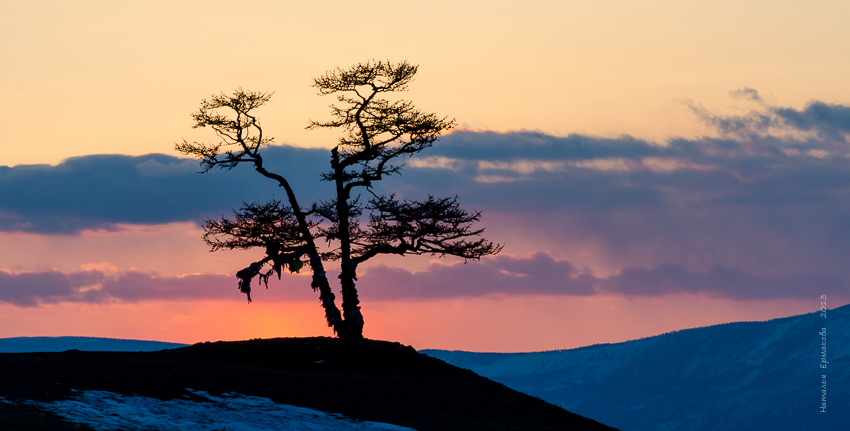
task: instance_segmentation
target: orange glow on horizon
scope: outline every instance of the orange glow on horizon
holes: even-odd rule
[[[629,299],[614,297],[583,298],[567,297],[498,297],[412,302],[363,302],[366,338],[395,341],[421,349],[429,348],[491,352],[512,352],[569,349],[595,344],[621,342],[660,334],[676,330],[737,321],[758,321],[815,311],[808,302],[784,300],[741,302],[705,298],[689,295],[673,295],[659,298]],[[333,336],[332,330],[326,326],[318,302],[253,302],[229,301],[151,302],[132,304],[91,305],[85,304],[58,304],[32,308],[22,308],[0,305],[0,337],[37,336],[85,336],[164,341],[191,344],[204,341],[237,340],[256,338]]]

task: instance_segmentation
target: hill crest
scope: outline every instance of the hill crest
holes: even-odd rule
[[[267,398],[279,403],[341,414],[351,418],[409,427],[421,431],[450,429],[481,430],[612,430],[603,425],[479,376],[471,371],[458,368],[397,343],[368,340],[347,340],[320,337],[316,338],[285,338],[196,344],[191,346],[152,352],[90,352],[75,350],[59,352],[13,353],[0,354],[0,393],[6,394],[6,402],[0,403],[0,418],[7,422],[4,429],[76,429],[52,423],[40,428],[32,423],[43,411],[34,412],[24,408],[26,400],[45,401],[71,398],[76,392],[96,390],[128,395],[139,395],[167,400],[185,397],[187,388],[215,395],[234,393]]]

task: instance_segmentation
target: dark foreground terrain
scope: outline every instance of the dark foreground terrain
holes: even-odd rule
[[[441,361],[416,352],[413,348],[394,343],[368,340],[355,341],[330,338],[281,338],[277,339],[204,343],[182,348],[152,352],[95,352],[71,351],[48,353],[0,353],[0,398],[0,430],[89,430],[84,426],[65,422],[60,418],[22,400],[52,401],[71,398],[73,391],[98,390],[163,399],[186,398],[186,388],[205,391],[215,395],[231,392],[268,398],[276,402],[342,414],[354,419],[389,423],[421,430],[612,430],[610,428]]]

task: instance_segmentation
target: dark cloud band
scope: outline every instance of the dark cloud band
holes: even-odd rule
[[[71,158],[56,166],[44,165],[23,165],[12,167],[0,166],[0,230],[42,233],[76,233],[85,229],[113,230],[117,224],[159,224],[180,221],[200,221],[226,213],[244,201],[264,200],[280,191],[270,182],[248,169],[235,169],[229,172],[214,171],[204,175],[198,174],[198,163],[194,160],[159,154],[140,156],[96,155]],[[325,183],[318,182],[320,172],[325,168],[325,151],[283,147],[268,148],[268,164],[279,166],[287,173],[296,189],[308,195],[323,196]]]
[[[433,263],[424,271],[412,272],[408,270],[380,265],[363,270],[358,284],[363,298],[370,300],[407,300],[481,297],[491,295],[517,296],[529,295],[570,296],[582,297],[601,294],[637,297],[661,296],[671,294],[695,294],[740,300],[773,299],[804,299],[823,294],[847,299],[848,284],[841,278],[814,274],[793,274],[789,276],[759,275],[723,267],[713,267],[706,271],[692,271],[682,266],[669,264],[651,268],[628,267],[612,277],[598,277],[587,271],[578,269],[568,261],[555,259],[549,254],[540,252],[524,258],[506,255],[483,259],[479,262],[445,264]],[[236,277],[218,274],[200,274],[175,277],[163,277],[148,273],[128,272],[117,275],[107,275],[99,271],[62,272],[50,271],[38,273],[18,273],[0,272],[0,302],[25,307],[64,302],[83,303],[137,302],[167,300],[205,300],[244,299],[236,287]],[[281,281],[272,280],[268,289],[258,289],[257,300],[286,301],[315,299],[307,277],[285,274]]]

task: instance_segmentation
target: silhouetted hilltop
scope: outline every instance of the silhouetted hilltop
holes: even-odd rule
[[[43,402],[66,399],[82,392],[96,390],[158,398],[162,400],[191,397],[186,388],[218,395],[232,392],[271,399],[278,403],[337,413],[360,420],[388,423],[421,430],[612,430],[610,428],[431,357],[418,353],[412,348],[395,343],[367,340],[356,341],[331,338],[281,338],[276,339],[196,344],[188,347],[152,352],[89,352],[76,350],[47,353],[0,353],[0,420],[3,430],[80,429],[40,409],[26,400]]]

